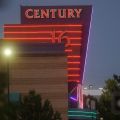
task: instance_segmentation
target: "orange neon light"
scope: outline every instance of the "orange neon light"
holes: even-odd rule
[[[24,39],[43,39],[41,40],[46,39],[53,39],[50,37],[42,37],[44,38],[39,37],[29,38],[6,38],[8,37],[4,38],[9,40],[10,39],[21,39],[19,40]],[[80,38],[68,38],[71,40],[78,39],[82,39]],[[71,45],[80,45],[78,44],[68,44]],[[54,38],[57,39],[59,38]]]
[[[53,31],[15,31],[13,32],[3,32],[6,34],[33,34],[44,33],[42,34],[47,33],[51,33]],[[68,33],[82,33],[82,31],[65,31]],[[56,31],[56,33],[61,33],[63,31]]]
[[[75,55],[71,56],[66,56],[69,58],[80,58],[80,56],[78,55],[75,56]]]
[[[53,38],[46,38],[36,37],[34,38],[5,38],[5,40],[25,40],[23,39],[29,40],[33,39],[44,40],[42,39],[47,40],[51,40]]]
[[[68,77],[79,77],[81,75],[79,74],[68,74]]]
[[[81,40],[83,38],[81,37],[71,37],[68,39],[73,40]],[[80,44],[66,44],[72,46],[76,45],[77,47],[77,45],[80,46],[82,45]]]
[[[81,46],[81,44],[68,44],[65,46]],[[79,39],[81,39],[80,37]],[[77,39],[78,39],[78,38],[77,37]]]
[[[68,80],[68,82],[75,82],[79,83],[81,81],[79,80]]]
[[[72,49],[66,49],[65,52],[72,52]]]
[[[78,24],[69,24],[65,25],[67,24],[55,25],[47,24],[49,25],[5,25],[4,28],[8,27],[8,28],[12,27],[10,28],[16,28],[17,27],[22,28],[27,27],[31,28],[32,27],[52,27],[50,26],[57,27],[82,27],[84,25]]]
[[[69,68],[66,70],[80,70],[80,68]]]
[[[21,31],[15,32],[17,31],[13,32],[3,32],[6,34],[34,34],[43,33],[41,34],[46,33],[51,33],[53,31],[23,31],[25,32]]]
[[[80,64],[80,62],[66,62],[69,64]]]

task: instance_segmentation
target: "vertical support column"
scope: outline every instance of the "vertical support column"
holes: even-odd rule
[[[82,85],[80,84],[79,83],[77,87],[78,91],[77,89],[78,102],[78,108],[84,109],[83,108],[83,98]]]

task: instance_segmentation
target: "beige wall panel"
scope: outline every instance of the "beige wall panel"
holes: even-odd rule
[[[67,120],[67,115],[68,101],[67,97],[68,97],[67,76],[67,63],[66,56],[52,56],[48,55],[50,56],[31,57],[18,57],[14,58],[14,63],[13,61],[10,65],[10,91],[13,92],[19,92],[23,95],[27,94],[29,91],[30,90],[34,90],[41,95],[43,99],[49,99],[53,105],[54,108],[62,114],[63,120]]]

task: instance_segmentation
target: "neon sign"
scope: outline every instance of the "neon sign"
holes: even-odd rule
[[[81,59],[80,50],[82,46],[82,37],[83,31],[82,33],[83,25],[79,24],[69,24],[53,25],[49,24],[47,25],[5,25],[4,28],[5,30],[4,35],[5,33],[5,38],[3,39],[10,41],[32,41],[37,42],[37,41],[46,43],[49,42],[53,44],[55,43],[59,43],[64,42],[65,44],[65,51],[67,54],[67,55],[68,63],[67,61],[68,67],[68,82],[74,82],[79,83],[77,82],[82,82],[81,77],[81,67],[80,67],[82,63],[81,64]],[[32,29],[29,29],[30,28]]]
[[[82,9],[36,9],[28,8],[30,9],[26,9],[24,15],[25,13],[25,17],[29,19],[34,19],[45,18],[49,18],[47,19],[52,18],[80,18],[80,15],[82,11]]]

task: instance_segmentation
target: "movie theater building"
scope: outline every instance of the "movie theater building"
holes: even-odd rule
[[[10,60],[9,65],[10,88],[10,92],[13,93],[17,92],[23,95],[27,94],[31,90],[35,90],[36,92],[41,94],[43,98],[50,100],[53,105],[53,107],[61,113],[64,120],[71,119],[75,118],[83,117],[84,119],[93,117],[89,114],[83,115],[78,115],[78,112],[83,109],[83,105],[82,86],[84,78],[84,71],[88,41],[90,24],[92,8],[91,6],[21,6],[21,24],[4,24],[4,37],[2,41],[5,41],[7,45],[11,46],[14,52],[12,60]],[[96,116],[94,116],[95,120]]]

